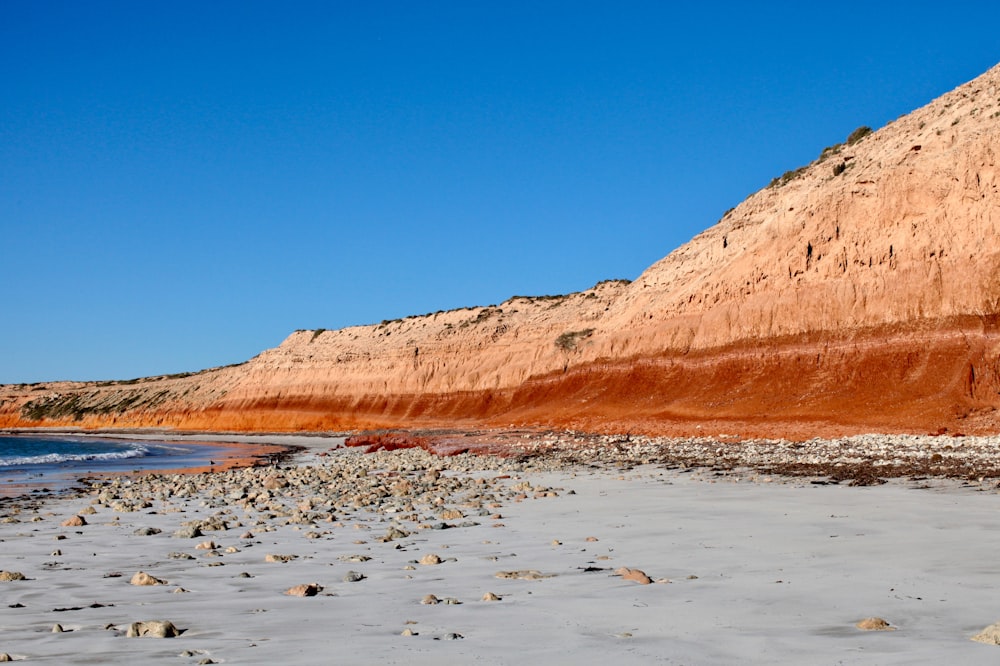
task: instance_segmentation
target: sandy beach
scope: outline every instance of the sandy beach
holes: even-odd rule
[[[287,436],[271,443],[307,447],[290,463],[209,474],[127,477],[100,483],[81,497],[3,504],[0,531],[3,602],[0,612],[0,651],[15,660],[78,664],[320,663],[371,664],[665,663],[670,664],[785,663],[791,664],[996,663],[1000,648],[969,639],[1000,618],[993,582],[1000,569],[1000,500],[994,483],[937,479],[901,480],[868,487],[705,468],[668,468],[633,458],[586,466],[540,456],[521,460],[471,456],[437,457],[418,449],[373,453],[339,447],[341,439]],[[128,635],[157,629],[132,623],[167,620],[180,634],[170,638]],[[864,631],[855,624],[871,616],[886,620],[889,631]]]

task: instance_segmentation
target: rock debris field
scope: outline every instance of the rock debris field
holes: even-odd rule
[[[519,440],[517,456],[438,456],[417,448],[369,453],[339,447],[340,439],[308,437],[308,449],[290,462],[211,474],[137,476],[89,480],[87,488],[69,497],[6,500],[0,506],[0,660],[101,664],[316,663],[598,663],[907,663],[958,658],[963,663],[995,663],[1000,657],[1000,604],[993,593],[1000,547],[1000,498],[996,490],[997,441],[989,438],[881,436],[802,442],[614,438],[562,433]]]

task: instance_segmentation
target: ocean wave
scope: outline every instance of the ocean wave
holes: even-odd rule
[[[145,445],[137,445],[125,450],[113,452],[66,454],[54,453],[34,456],[12,457],[0,457],[0,467],[4,467],[28,465],[55,464],[69,462],[101,461],[126,459],[143,457],[151,453]]]

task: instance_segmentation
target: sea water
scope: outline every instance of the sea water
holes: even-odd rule
[[[33,492],[60,491],[80,484],[79,479],[93,474],[114,473],[125,473],[138,470],[176,469],[209,465],[213,456],[219,459],[226,456],[218,446],[202,443],[150,441],[65,435],[0,435],[0,496],[14,496]]]

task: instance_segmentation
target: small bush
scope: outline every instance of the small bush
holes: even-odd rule
[[[848,146],[852,146],[873,132],[871,128],[867,126],[861,126],[854,130],[847,138],[846,142]]]
[[[579,340],[590,337],[593,333],[595,329],[591,328],[578,331],[573,331],[564,333],[558,336],[555,341],[555,346],[564,351],[571,351],[576,348]]]

